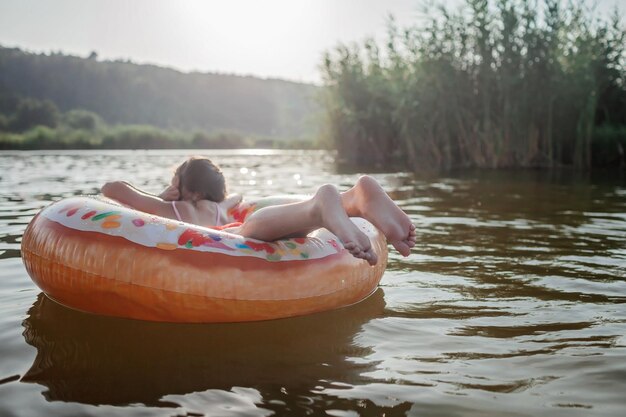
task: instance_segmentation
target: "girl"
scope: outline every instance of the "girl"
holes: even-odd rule
[[[377,261],[377,256],[370,244],[369,238],[350,221],[348,217],[362,217],[374,224],[386,237],[389,243],[404,256],[408,256],[416,240],[415,227],[407,216],[389,197],[374,178],[362,175],[350,190],[340,193],[333,185],[327,184],[319,187],[314,196],[305,201],[262,208],[249,216],[244,223],[227,223],[226,211],[241,201],[241,195],[227,196],[225,178],[219,168],[206,158],[193,156],[177,168],[169,186],[158,196],[148,194],[123,181],[105,183],[101,190],[105,196],[138,210],[164,217],[226,231],[246,237],[266,241],[271,241],[291,236],[305,236],[313,230],[324,227],[336,235],[352,255],[365,260],[373,266]]]

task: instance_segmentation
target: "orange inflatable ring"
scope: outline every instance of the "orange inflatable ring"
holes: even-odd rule
[[[304,238],[288,239],[268,243],[152,215],[121,206],[106,200],[88,197],[73,197],[53,203],[35,216],[24,233],[21,248],[24,264],[33,281],[51,298],[71,308],[98,314],[154,321],[179,322],[227,322],[265,320],[301,315],[347,306],[365,298],[375,290],[386,266],[387,248],[384,236],[368,222],[359,218],[352,219],[369,237],[380,261],[373,267],[349,254],[336,236],[321,228]],[[233,221],[242,221],[257,208],[286,201],[276,198],[241,203],[228,213]]]

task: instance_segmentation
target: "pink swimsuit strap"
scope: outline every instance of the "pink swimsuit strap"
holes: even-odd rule
[[[176,207],[174,199],[173,201],[172,199],[171,203],[173,210],[176,216],[179,221],[183,221],[177,208]]]
[[[221,213],[221,209],[218,203],[216,202],[215,201],[216,211],[216,215],[215,226],[218,226],[220,223]]]

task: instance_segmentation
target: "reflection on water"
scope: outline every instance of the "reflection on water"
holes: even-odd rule
[[[152,192],[159,192],[187,151],[151,151],[67,152],[0,153],[0,357],[0,415],[164,415],[417,415],[421,416],[512,415],[622,416],[626,401],[626,202],[626,187],[622,176],[577,174],[569,171],[468,172],[428,178],[399,173],[374,174],[418,226],[418,245],[407,259],[392,253],[380,290],[364,302],[350,308],[306,317],[258,323],[207,325],[173,325],[106,318],[75,312],[46,299],[29,280],[19,259],[19,246],[25,226],[35,213],[51,201],[68,196],[95,192],[105,180],[125,179]],[[249,196],[309,192],[327,181],[345,189],[357,179],[358,173],[336,168],[330,153],[283,151],[219,151],[210,153],[222,167],[233,191]]]
[[[22,382],[33,382],[46,386],[45,396],[48,401],[74,401],[97,405],[103,404],[122,405],[141,403],[150,406],[173,406],[164,396],[216,389],[228,391],[233,387],[251,386],[270,398],[284,397],[282,403],[269,406],[284,411],[295,410],[308,399],[282,395],[281,390],[287,384],[305,392],[312,390],[322,381],[358,381],[360,372],[369,369],[370,365],[351,365],[344,361],[346,355],[363,355],[369,352],[352,345],[352,339],[365,322],[382,315],[384,308],[383,292],[379,289],[365,301],[355,306],[321,314],[287,320],[248,323],[205,325],[185,325],[145,322],[104,317],[74,311],[59,305],[41,294],[23,322],[25,341],[37,349],[37,355],[31,367],[22,378]]]

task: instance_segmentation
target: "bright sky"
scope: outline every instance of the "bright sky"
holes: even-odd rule
[[[232,73],[313,82],[321,81],[318,69],[324,51],[332,48],[340,42],[361,41],[368,37],[384,39],[387,17],[391,12],[401,28],[420,19],[420,6],[425,0],[141,0],[0,0],[0,45],[25,49],[34,52],[60,51],[70,55],[88,56],[91,51],[96,51],[101,59],[129,59],[137,63],[150,63],[186,71]],[[605,13],[616,5],[626,11],[626,0],[597,0],[599,12]],[[449,4],[460,0],[448,0]]]

